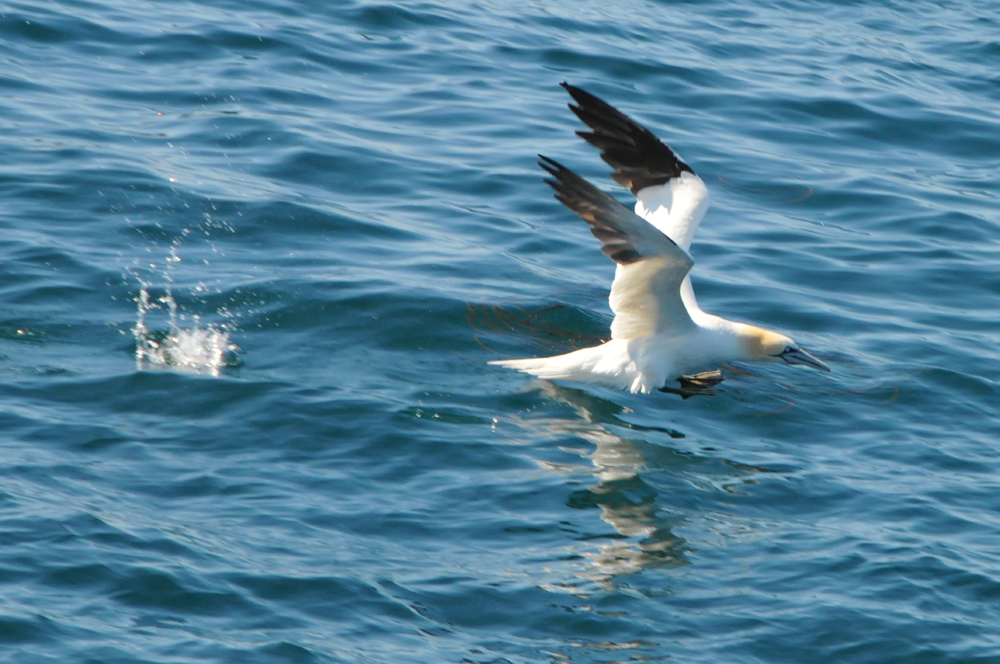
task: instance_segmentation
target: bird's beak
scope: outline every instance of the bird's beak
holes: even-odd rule
[[[797,364],[809,366],[827,372],[831,372],[831,369],[823,362],[803,349],[791,349],[779,355],[781,358],[790,364]]]

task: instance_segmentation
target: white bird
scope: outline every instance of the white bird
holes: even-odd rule
[[[688,274],[695,263],[688,252],[694,234],[709,205],[709,193],[703,181],[667,146],[646,129],[600,99],[566,83],[562,85],[579,105],[569,107],[593,131],[576,133],[601,151],[602,159],[615,169],[611,177],[638,197],[634,212],[557,162],[541,155],[539,165],[554,178],[545,180],[556,191],[555,198],[579,215],[602,244],[601,251],[618,264],[609,299],[614,316],[610,342],[553,357],[493,361],[489,363],[514,369],[542,378],[604,384],[643,393],[659,390],[683,395],[706,394],[723,379],[718,371],[688,376],[690,371],[736,360],[783,361],[831,371],[826,365],[783,334],[706,313],[698,306]],[[666,387],[667,380],[680,380],[681,389]]]

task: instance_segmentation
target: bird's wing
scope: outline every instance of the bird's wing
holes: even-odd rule
[[[709,205],[709,193],[702,180],[667,146],[648,130],[600,99],[576,87],[563,83],[564,87],[579,106],[568,106],[593,132],[576,132],[582,138],[601,150],[601,158],[615,169],[611,176],[618,183],[629,188],[638,200],[635,211],[676,242],[683,249],[688,250],[695,232]]]
[[[555,197],[589,224],[592,232],[602,243],[601,251],[618,264],[609,300],[615,317],[611,327],[612,339],[630,339],[662,332],[682,333],[693,328],[694,324],[681,298],[680,287],[694,263],[690,255],[666,235],[607,194],[599,190],[581,177],[553,160],[541,156],[540,166],[554,177],[545,181],[556,191]]]

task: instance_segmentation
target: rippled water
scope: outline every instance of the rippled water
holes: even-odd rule
[[[1000,469],[998,403],[1000,87],[1000,4],[783,2],[766,7],[726,3],[302,3],[264,0],[251,3],[10,2],[0,10],[0,193],[0,659],[13,662],[1000,662]],[[614,270],[580,220],[553,201],[534,162],[536,152],[559,159],[626,201],[566,107],[563,79],[599,94],[665,138],[707,182],[715,201],[693,245],[695,286],[705,310],[786,331],[834,367],[832,375],[785,367],[734,366],[718,397],[687,400],[534,380],[485,362],[580,347],[608,331],[607,290]]]

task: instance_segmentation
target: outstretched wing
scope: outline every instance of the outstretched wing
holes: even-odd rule
[[[615,318],[610,328],[614,339],[630,339],[669,330],[679,333],[695,327],[679,293],[681,285],[694,263],[689,254],[666,235],[607,194],[599,190],[581,177],[553,160],[541,156],[540,166],[554,177],[545,181],[556,191],[555,198],[575,212],[591,226],[591,231],[602,243],[602,251],[618,264],[609,300]]]
[[[648,130],[600,99],[572,85],[561,83],[577,104],[568,106],[593,132],[576,132],[582,138],[601,150],[601,158],[615,169],[611,176],[618,183],[629,188],[638,200],[634,211],[676,242],[681,248],[688,250],[695,232],[709,205],[709,193],[702,180],[667,146]]]

